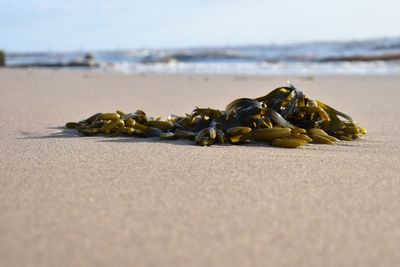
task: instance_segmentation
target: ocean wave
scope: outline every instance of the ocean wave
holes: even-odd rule
[[[84,59],[86,52],[81,51],[77,52],[6,53],[6,65],[13,67],[33,67],[66,68],[84,67],[106,71],[134,72],[183,73],[219,73],[274,74],[302,74],[306,72],[319,74],[358,73],[372,74],[379,73],[399,73],[400,55],[400,38],[386,38],[369,40],[341,42],[316,42],[275,45],[256,45],[221,47],[206,47],[175,49],[142,49],[103,51],[92,51],[93,58],[89,65]]]
[[[141,62],[146,64],[157,63],[185,62],[195,62],[212,61],[243,60],[248,60],[251,58],[249,57],[234,51],[224,50],[220,51],[216,50],[209,51],[185,51],[173,53],[169,55],[162,56],[154,55],[149,55],[144,57]]]
[[[336,57],[326,58],[319,61],[323,62],[335,62],[339,61],[360,62],[381,61],[389,61],[400,60],[400,53],[390,53],[390,54],[370,55],[358,55],[348,56]]]

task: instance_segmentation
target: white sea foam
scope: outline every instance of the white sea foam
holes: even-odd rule
[[[154,73],[177,74],[226,74],[269,75],[362,75],[366,74],[383,75],[393,75],[400,74],[400,62],[389,62],[378,61],[374,62],[345,62],[323,63],[305,63],[301,62],[287,63],[200,63],[174,63],[164,64],[162,63],[148,64],[121,62],[108,66],[102,68],[103,71],[107,71],[125,73]]]

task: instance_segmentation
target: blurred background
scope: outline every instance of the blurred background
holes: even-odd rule
[[[250,0],[246,1],[232,0],[173,0],[169,1],[153,0],[122,0],[108,1],[102,0],[70,1],[32,0],[0,0],[0,50],[5,51],[5,64],[10,67],[35,67],[77,69],[88,68],[98,71],[176,73],[277,74],[400,74],[400,2],[395,0],[342,0],[330,1],[306,0],[300,1],[288,0],[272,1]]]

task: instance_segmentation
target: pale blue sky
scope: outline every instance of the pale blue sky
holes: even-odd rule
[[[333,0],[329,1],[315,0],[265,0],[170,0],[112,0],[0,0],[0,48],[9,51],[42,51],[147,48],[198,46],[219,46],[245,44],[258,44],[281,43],[317,40],[341,40],[380,37],[400,36],[400,0]]]

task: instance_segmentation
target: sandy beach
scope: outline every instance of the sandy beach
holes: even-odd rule
[[[123,74],[39,70],[13,70],[0,68],[0,266],[232,266],[400,266],[400,220],[400,104],[400,76],[326,76],[308,77],[226,76]],[[97,112],[113,112],[118,109],[129,112],[142,109],[152,116],[166,118],[170,113],[183,114],[192,111],[195,106],[223,109],[231,100],[241,97],[258,97],[285,83],[289,78],[310,98],[319,99],[355,118],[369,133],[361,139],[353,142],[341,142],[334,145],[310,145],[300,149],[285,149],[259,145],[197,147],[186,141],[164,141],[136,138],[79,137],[61,127],[68,121],[77,121]]]

